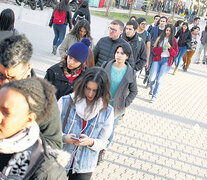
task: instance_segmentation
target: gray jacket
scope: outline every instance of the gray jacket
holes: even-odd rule
[[[96,45],[93,51],[94,55],[95,64],[96,66],[100,66],[102,65],[104,61],[109,61],[114,59],[115,51],[116,47],[120,44],[123,43],[127,43],[128,45],[128,42],[127,42],[123,39],[121,37],[116,40],[113,40],[108,36],[100,39]],[[134,59],[132,55],[131,55],[128,61],[132,68],[134,68]]]
[[[78,42],[78,40],[76,36],[69,33],[68,33],[61,44],[59,48],[59,53],[61,57],[65,56],[67,53],[69,49],[74,43]]]
[[[121,81],[117,90],[114,97],[114,101],[113,105],[114,109],[114,117],[116,118],[119,116],[123,115],[125,111],[125,108],[129,106],[132,102],[136,96],[138,91],[137,87],[136,76],[136,71],[131,67],[127,61],[126,60],[127,70],[124,76]],[[111,79],[111,67],[114,60],[108,62],[104,62],[102,66],[106,71],[110,81]]]
[[[15,29],[8,31],[0,31],[0,41],[2,41],[2,40],[10,37],[14,35],[18,35],[19,34],[17,30]]]
[[[67,55],[67,53],[69,49],[74,43],[78,42],[78,40],[76,36],[71,34],[72,33],[68,33],[65,38],[61,44],[59,48],[59,53],[61,57],[65,57],[63,56]],[[91,42],[90,48],[94,49],[93,48],[93,41],[89,38]],[[87,36],[86,38],[88,38]]]

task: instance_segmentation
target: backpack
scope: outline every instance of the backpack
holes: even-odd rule
[[[78,21],[86,19],[85,14],[84,14],[81,12],[76,16],[75,21],[75,25]]]
[[[65,24],[66,13],[67,12],[63,11],[60,12],[56,9],[54,13],[53,22],[54,24],[58,24],[62,25]]]

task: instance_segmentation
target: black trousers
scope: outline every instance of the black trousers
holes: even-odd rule
[[[92,175],[92,172],[88,173],[78,173],[72,174],[72,170],[71,169],[68,173],[68,179],[71,180],[90,180]]]

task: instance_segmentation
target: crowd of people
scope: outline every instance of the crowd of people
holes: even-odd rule
[[[96,168],[104,159],[104,155],[113,140],[115,128],[122,121],[126,109],[133,101],[138,93],[137,80],[144,69],[145,75],[143,81],[147,88],[150,87],[150,103],[155,101],[164,78],[168,73],[171,66],[175,66],[174,76],[183,61],[182,67],[185,73],[188,69],[199,42],[201,41],[200,55],[205,54],[197,60],[198,64],[201,59],[204,65],[207,59],[207,25],[201,34],[199,24],[199,17],[194,18],[194,23],[191,25],[179,19],[173,26],[173,19],[158,15],[154,16],[154,22],[146,29],[147,22],[144,17],[131,17],[125,26],[121,20],[114,20],[110,23],[108,36],[100,38],[95,46],[91,37],[90,14],[86,0],[72,17],[68,6],[69,0],[62,0],[53,11],[49,26],[53,27],[54,35],[52,54],[56,54],[59,49],[60,62],[48,68],[44,79],[37,78],[30,62],[33,52],[32,44],[25,35],[19,33],[14,26],[15,15],[11,9],[4,9],[0,15],[0,115],[0,179],[52,179],[89,180]],[[67,24],[70,32],[65,36]]]

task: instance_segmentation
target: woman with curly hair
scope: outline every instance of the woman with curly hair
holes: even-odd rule
[[[75,180],[80,179],[89,180],[91,176],[97,165],[99,151],[106,148],[107,143],[112,131],[114,118],[113,107],[109,105],[110,97],[110,83],[107,74],[103,68],[97,67],[92,67],[86,71],[76,84],[74,89],[74,93],[62,97],[58,102],[61,114],[62,123],[63,127],[63,141],[64,145],[63,149],[71,154],[72,157],[66,168],[68,172],[69,180]]]
[[[43,123],[51,114],[56,101],[54,94],[55,92],[55,88],[45,80],[37,78],[29,78],[24,80],[12,81],[0,87],[0,159],[0,173],[1,179],[45,179],[49,180],[56,179],[65,180],[67,177],[64,169],[57,161],[57,152],[51,149],[49,150],[44,138],[41,134],[37,123]],[[55,154],[51,155],[52,150]],[[64,152],[64,158],[67,158]]]
[[[65,56],[67,53],[70,47],[75,43],[80,41],[84,38],[88,38],[92,42],[92,41],[90,25],[87,20],[82,20],[78,22],[70,33],[68,33],[60,46],[59,51],[61,57]],[[93,46],[93,45],[91,42],[91,46]]]
[[[72,24],[71,20],[72,16],[69,6],[69,0],[63,0],[59,3],[58,3],[53,12],[50,21],[49,26],[52,27],[53,25],[54,34],[55,36],[53,40],[53,50],[52,52],[55,56],[58,47],[62,42],[64,39],[66,31],[67,24],[69,24],[69,28],[71,32],[72,28]]]

